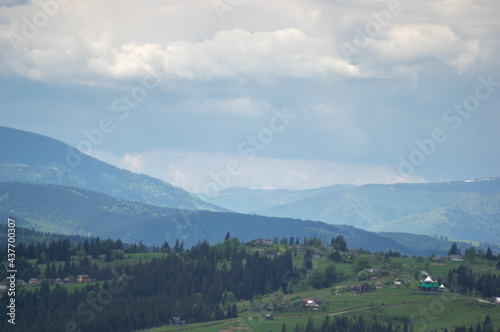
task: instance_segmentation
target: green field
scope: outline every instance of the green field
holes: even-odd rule
[[[311,317],[317,327],[321,325],[327,315],[332,319],[339,315],[346,315],[360,317],[370,321],[376,320],[384,324],[402,327],[406,323],[414,326],[415,330],[427,331],[431,329],[441,329],[464,325],[468,326],[482,324],[486,315],[489,314],[495,329],[500,329],[500,309],[492,305],[490,299],[479,299],[450,293],[442,294],[426,294],[417,292],[417,284],[421,281],[416,279],[415,272],[426,271],[432,275],[435,280],[446,279],[450,270],[465,264],[481,274],[499,274],[494,262],[477,256],[472,262],[454,262],[446,258],[442,263],[435,263],[424,257],[389,257],[367,255],[371,261],[371,266],[380,272],[368,275],[368,280],[359,280],[359,276],[353,271],[353,264],[346,258],[344,263],[334,263],[327,259],[328,253],[325,249],[318,248],[322,253],[321,257],[312,259],[313,269],[307,272],[307,290],[284,295],[282,302],[290,305],[290,309],[269,312],[263,309],[272,301],[270,295],[256,298],[251,301],[237,302],[238,318],[186,325],[181,327],[165,326],[144,330],[149,332],[170,331],[199,331],[216,332],[233,327],[248,327],[250,331],[280,331],[284,322],[290,332],[297,324],[305,326]],[[104,254],[93,260],[100,267],[134,264],[147,261],[167,255],[162,253],[125,254],[124,259],[116,259],[111,262],[104,262]],[[333,263],[339,278],[331,288],[314,289],[309,282],[316,272],[323,272]],[[386,286],[381,289],[372,288],[371,292],[359,295],[342,289],[365,282],[371,285],[379,281]],[[300,306],[292,307],[299,299],[321,298],[325,301],[319,305],[319,311],[304,310]],[[276,245],[272,248],[263,248],[245,247],[250,251],[259,251],[271,256],[283,254],[288,246]],[[292,256],[294,267],[303,267],[304,251],[300,251]],[[71,284],[59,286],[72,291],[83,288],[90,284]],[[218,269],[226,268],[232,269],[229,261],[220,261],[217,265]],[[402,286],[391,286],[395,278],[405,281]],[[265,318],[268,313],[273,313],[274,319],[270,320]],[[47,264],[39,264],[40,269],[43,274]],[[71,260],[77,262],[80,258],[74,255]],[[348,254],[357,256],[365,254],[354,252]],[[30,292],[39,287],[27,287]],[[56,266],[65,262],[56,262]],[[418,279],[425,278],[419,274]],[[36,260],[29,260],[34,264]],[[333,294],[338,292],[341,296]]]
[[[338,315],[349,315],[382,322],[402,327],[407,323],[414,326],[415,331],[427,331],[431,329],[441,329],[464,325],[469,326],[483,323],[486,315],[489,314],[495,328],[500,329],[500,308],[495,307],[488,299],[479,299],[451,293],[441,294],[428,294],[417,292],[417,285],[421,280],[415,280],[412,271],[424,270],[431,274],[435,279],[447,277],[449,271],[463,264],[469,264],[476,272],[498,274],[494,263],[478,257],[472,262],[452,262],[447,257],[443,263],[434,263],[426,258],[392,257],[387,262],[370,256],[373,261],[372,268],[385,269],[392,264],[400,264],[403,268],[399,276],[407,281],[404,285],[395,287],[391,285],[380,289],[373,288],[371,292],[356,296],[351,292],[342,292],[342,288],[338,288],[341,297],[333,295],[331,288],[314,290],[309,286],[308,291],[284,295],[284,302],[290,304],[298,299],[319,298],[325,299],[317,311],[291,309],[272,312],[274,320],[265,319],[267,311],[251,311],[255,304],[269,304],[269,296],[265,296],[260,300],[254,300],[254,305],[249,301],[237,303],[239,318],[187,325],[180,327],[165,326],[144,330],[148,332],[173,331],[199,331],[216,332],[233,327],[248,327],[250,331],[280,331],[284,322],[290,332],[297,324],[305,326],[311,317],[317,327],[321,325],[327,315],[332,319]],[[362,282],[352,270],[352,264],[341,263],[335,265],[337,273],[341,271],[345,276],[332,287],[358,285]],[[313,270],[308,273],[311,275],[318,271],[322,272],[333,263],[324,257],[313,259]],[[380,281],[387,284],[393,283],[394,275],[389,277],[365,280],[370,284]],[[304,253],[293,255],[293,264],[302,268]],[[272,249],[264,249],[268,253],[284,252],[283,246],[276,246]]]
[[[268,311],[256,312],[249,311],[250,302],[238,303],[238,309],[240,313],[239,318],[206,323],[190,324],[180,327],[165,326],[146,330],[148,332],[173,331],[198,331],[217,332],[221,329],[228,329],[232,326],[249,327],[249,331],[281,331],[284,321],[289,331],[293,329],[297,323],[305,325],[311,316],[316,326],[320,326],[326,316],[351,315],[362,316],[367,319],[376,319],[403,327],[405,322],[414,325],[415,331],[433,329],[449,328],[459,325],[482,324],[485,316],[489,314],[496,328],[500,327],[496,322],[500,322],[500,309],[491,304],[483,303],[468,297],[452,294],[441,295],[437,294],[408,293],[406,289],[385,288],[359,296],[351,296],[347,292],[341,297],[332,296],[329,290],[320,290],[304,292],[287,296],[286,299],[320,297],[325,298],[325,303],[321,305],[318,311],[301,310],[279,311],[272,312],[274,320],[264,319]]]

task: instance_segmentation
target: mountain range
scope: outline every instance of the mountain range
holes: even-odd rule
[[[0,216],[13,216],[19,219],[21,225],[41,231],[87,236],[118,237],[127,242],[143,241],[150,245],[158,245],[165,241],[184,240],[187,246],[204,239],[217,243],[225,233],[229,232],[245,241],[256,238],[317,236],[325,240],[342,233],[351,247],[361,247],[379,251],[392,249],[411,254],[438,250],[443,253],[449,246],[447,239],[499,243],[500,227],[500,178],[494,178],[438,183],[379,185],[339,185],[307,190],[253,190],[242,188],[231,188],[220,192],[214,197],[208,198],[201,194],[193,194],[158,179],[117,168],[84,154],[61,142],[41,135],[0,126]]]
[[[331,224],[344,224],[367,230],[382,232],[403,232],[407,233],[444,236],[452,239],[499,242],[500,228],[500,177],[437,183],[419,183],[386,185],[374,184],[359,186],[337,186],[301,191],[226,189],[213,198],[208,198],[203,195],[197,196],[207,201],[234,211],[277,217],[289,217],[321,221]]]

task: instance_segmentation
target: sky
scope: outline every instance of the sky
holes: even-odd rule
[[[122,168],[157,177],[192,192],[215,191],[230,187],[303,189],[342,184],[448,181],[484,177],[500,176],[500,20],[500,2],[496,0],[351,1],[303,0],[276,1],[272,0],[150,0],[138,1],[52,0],[30,1],[0,0],[0,125],[30,131],[58,139],[88,154]]]

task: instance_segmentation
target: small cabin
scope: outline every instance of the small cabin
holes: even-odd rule
[[[77,282],[80,283],[88,282],[90,281],[90,277],[87,275],[78,275],[77,278]]]
[[[28,281],[28,285],[31,286],[36,286],[40,284],[40,283],[36,278],[32,278]]]
[[[361,293],[370,292],[371,288],[369,284],[365,282],[366,283],[362,283],[358,288],[358,291]]]
[[[182,317],[171,317],[169,321],[171,327],[172,326],[181,326],[185,325],[185,320],[182,319]]]

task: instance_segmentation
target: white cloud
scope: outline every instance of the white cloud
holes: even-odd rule
[[[445,125],[441,117],[444,111],[473,91],[479,77],[498,72],[500,61],[500,22],[497,18],[500,0],[401,1],[403,9],[349,62],[345,61],[340,44],[354,41],[356,30],[374,19],[372,13],[387,9],[389,0],[347,2],[316,0],[264,1],[242,1],[220,19],[210,0],[145,0],[139,3],[114,0],[69,1],[54,14],[14,51],[9,38],[22,35],[25,24],[44,11],[37,0],[16,5],[11,0],[0,3],[0,66],[2,85],[6,90],[1,106],[4,124],[45,133],[55,132],[47,128],[63,128],[53,135],[67,142],[79,142],[83,129],[95,128],[103,117],[111,117],[117,128],[99,148],[115,153],[114,163],[138,172],[147,172],[189,188],[206,182],[209,171],[223,168],[243,137],[257,133],[254,129],[267,125],[273,110],[290,109],[299,115],[288,130],[260,154],[258,160],[243,169],[234,182],[255,187],[302,186],[309,181],[315,186],[338,182],[375,182],[378,166],[397,162],[396,155],[414,148],[412,140],[425,136],[437,126]],[[467,167],[470,160],[482,160],[477,141],[493,151],[497,131],[492,125],[499,94],[494,94],[469,118],[459,134],[449,140],[430,161],[416,171],[429,177],[436,173],[433,167],[441,167],[440,175],[489,164],[481,161]],[[111,106],[118,99],[123,101],[148,73],[155,71],[158,65],[169,76],[123,120]],[[149,151],[153,146],[165,154],[162,160],[160,152],[124,153],[128,151]],[[221,154],[184,152],[193,150],[227,153]]]
[[[139,16],[137,5],[116,0],[105,2],[90,0],[60,5],[36,31],[22,46],[19,52],[8,51],[13,32],[22,38],[27,21],[33,22],[36,14],[45,12],[38,3],[12,7],[0,7],[0,22],[4,23],[0,36],[3,51],[2,69],[38,80],[92,81],[97,82],[104,79],[140,78],[160,64],[174,77],[190,80],[234,79],[240,76],[263,80],[277,78],[369,77],[375,68],[397,61],[397,65],[423,58],[434,57],[465,72],[486,50],[493,56],[498,46],[493,30],[498,27],[491,8],[499,5],[491,1],[425,1],[420,4],[402,3],[403,13],[393,15],[390,24],[374,37],[367,51],[371,57],[360,58],[356,66],[342,59],[339,48],[342,41],[348,41],[354,34],[354,29],[373,19],[371,12],[387,9],[387,1],[370,2],[363,6],[315,1],[291,0],[286,5],[262,0],[236,5],[220,22],[212,3],[200,0],[163,2],[152,0],[142,1]],[[382,64],[373,60],[371,52],[375,52]]]
[[[121,160],[121,161],[125,166],[125,168],[133,172],[142,172],[144,165],[143,166],[143,161],[140,155],[135,153],[133,154],[126,154]]]
[[[388,33],[386,39],[373,40],[371,44],[371,49],[375,51],[382,61],[401,63],[432,58],[436,58],[455,67],[461,72],[468,69],[476,60],[480,53],[480,45],[479,41],[475,39],[465,40],[459,37],[452,31],[450,27],[441,25],[405,25],[393,27]]]
[[[258,79],[287,77],[308,78],[333,74],[347,77],[359,75],[358,68],[337,57],[330,55],[330,51],[323,40],[308,37],[302,30],[290,28],[284,30],[251,32],[237,28],[231,30],[218,32],[211,38],[201,42],[193,41],[179,41],[163,45],[156,43],[143,44],[131,43],[114,45],[106,37],[94,42],[86,38],[71,38],[66,43],[52,42],[25,50],[20,57],[12,54],[8,61],[12,68],[18,73],[35,79],[68,78],[63,76],[70,74],[85,78],[89,72],[103,78],[140,78],[160,66],[172,77],[191,80],[232,79],[242,76]],[[39,75],[30,74],[31,68],[37,68]],[[75,42],[80,44],[68,50]]]

